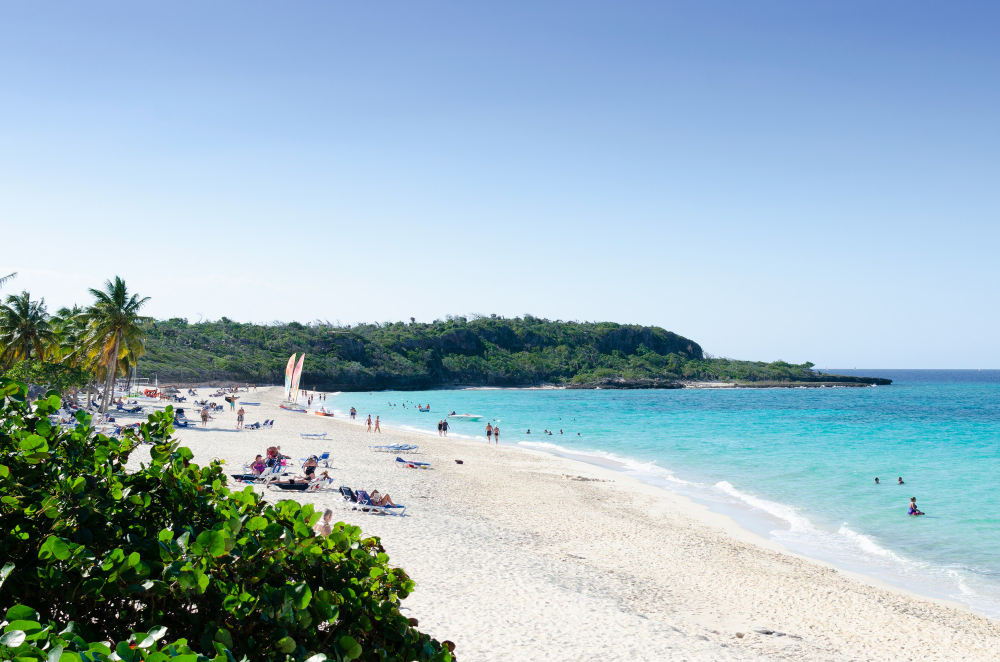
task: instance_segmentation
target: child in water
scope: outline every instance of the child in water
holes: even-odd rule
[[[915,497],[911,497],[908,510],[908,515],[914,516],[917,515],[923,515],[926,514],[919,510],[917,506]]]

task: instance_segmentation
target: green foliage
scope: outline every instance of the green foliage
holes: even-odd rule
[[[68,389],[84,387],[92,377],[91,373],[81,367],[63,363],[55,363],[33,360],[24,360],[17,363],[9,370],[3,376],[13,381],[40,386],[59,392],[60,394],[65,393]]]
[[[61,626],[53,622],[41,622],[38,612],[27,606],[18,604],[7,609],[5,618],[1,624],[4,633],[0,637],[0,659],[28,662],[83,662],[112,660],[115,654],[118,660],[126,662],[162,662],[169,659],[178,658],[177,662],[232,662],[231,652],[223,646],[213,647],[210,655],[199,654],[183,639],[169,643],[162,642],[167,628],[155,627],[146,632],[135,632],[120,641],[89,641],[79,633],[81,628],[75,623],[69,622]],[[13,568],[9,564],[4,568]]]
[[[250,488],[231,492],[218,462],[204,468],[191,462],[193,453],[170,439],[172,410],[151,415],[138,431],[115,440],[95,433],[86,414],[78,412],[76,428],[64,430],[48,421],[60,404],[55,392],[29,406],[24,386],[2,378],[0,386],[0,555],[5,564],[0,592],[0,609],[7,609],[7,634],[18,631],[0,644],[16,650],[18,659],[40,659],[34,651],[20,648],[57,630],[53,623],[74,623],[65,644],[50,639],[49,660],[88,659],[79,648],[96,641],[117,641],[115,652],[124,660],[168,658],[274,660],[452,660],[448,648],[416,630],[398,609],[415,585],[403,570],[391,567],[378,538],[364,537],[358,527],[339,522],[330,537],[316,537],[311,528],[321,515],[291,499],[270,504]],[[136,471],[126,471],[125,463],[141,442],[149,442],[151,460]],[[164,630],[178,639],[174,649],[147,650],[145,635],[163,634]],[[35,612],[16,606],[29,595]],[[50,656],[56,646],[64,646],[61,655]],[[187,641],[205,657],[199,657],[187,647]]]
[[[322,324],[239,324],[227,319],[193,324],[181,319],[157,321],[147,329],[147,355],[137,363],[141,374],[157,373],[160,379],[192,383],[212,381],[282,383],[289,354],[304,351],[308,354],[302,384],[330,390],[411,389],[461,385],[521,386],[548,383],[567,385],[594,385],[624,382],[653,386],[680,380],[769,381],[816,380],[810,364],[767,363],[707,358],[697,343],[661,328],[619,324],[551,321],[528,315],[520,319],[454,317],[429,324],[403,322],[345,327]]]

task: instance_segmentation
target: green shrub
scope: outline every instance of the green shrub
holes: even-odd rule
[[[117,642],[104,641],[98,642],[88,641],[80,635],[75,624],[70,623],[60,627],[53,623],[40,623],[38,612],[24,605],[16,605],[6,610],[6,617],[2,624],[4,632],[0,639],[0,659],[7,660],[49,662],[87,662],[111,660],[113,654],[125,662],[161,662],[176,658],[173,662],[231,662],[234,658],[220,643],[213,657],[200,655],[183,640],[166,644],[161,641],[167,630],[161,627],[154,628],[149,632],[134,633],[124,640]],[[9,564],[4,568],[14,568]]]
[[[0,589],[0,610],[26,601],[36,613],[30,622],[72,624],[73,632],[84,641],[127,641],[137,633],[167,632],[180,641],[174,650],[183,657],[188,646],[212,657],[222,654],[235,660],[452,660],[447,647],[416,630],[398,609],[414,585],[403,570],[391,567],[378,538],[363,537],[359,528],[339,522],[330,537],[316,537],[311,528],[320,516],[312,507],[288,499],[269,504],[249,487],[231,492],[219,462],[203,467],[191,462],[192,452],[170,439],[172,411],[152,415],[139,431],[117,439],[94,433],[87,415],[78,412],[76,429],[62,430],[48,420],[60,405],[55,393],[29,406],[23,385],[0,379],[0,554],[8,573]],[[136,471],[125,471],[128,457],[142,441],[150,444],[151,461]]]

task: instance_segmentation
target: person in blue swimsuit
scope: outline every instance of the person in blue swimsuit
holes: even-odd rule
[[[911,497],[908,509],[908,515],[912,516],[921,515],[926,514],[919,510],[917,506],[915,497]]]

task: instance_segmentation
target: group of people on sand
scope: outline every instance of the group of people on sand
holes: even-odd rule
[[[254,462],[250,465],[251,473],[255,476],[260,476],[269,470],[277,472],[281,470],[274,467],[284,464],[290,457],[281,453],[280,446],[271,446],[266,451],[266,458],[259,454],[255,458]],[[329,472],[325,470],[317,477],[316,472],[319,466],[319,459],[317,455],[312,455],[302,463],[302,474],[289,477],[275,482],[286,484],[307,483],[317,480],[326,480],[331,478]]]
[[[911,497],[908,506],[908,515],[913,516],[925,515],[926,514],[918,509],[916,501],[916,497]],[[900,475],[897,482],[898,485],[904,485],[905,483]],[[877,485],[881,484],[879,478],[875,477],[874,481]]]
[[[487,442],[490,443],[492,438],[495,443],[499,444],[500,430],[499,426],[493,426],[488,422],[486,426],[486,430]]]
[[[446,419],[440,419],[437,425],[437,428],[439,436],[447,437],[447,433],[449,428],[449,424]]]
[[[251,472],[258,476],[264,473],[265,470],[272,468],[276,465],[280,464],[291,457],[281,453],[281,446],[271,446],[266,451],[266,459],[260,454],[256,455],[254,462],[251,465]]]
[[[381,433],[380,426],[380,418],[377,414],[373,424],[373,422],[371,417],[369,413],[366,423],[367,425],[367,430],[369,433],[376,432]],[[352,419],[354,416],[354,410],[352,407]]]

